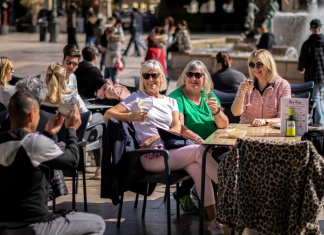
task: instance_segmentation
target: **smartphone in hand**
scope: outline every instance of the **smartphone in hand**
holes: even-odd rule
[[[58,109],[58,111],[61,115],[66,116],[67,116],[69,111],[72,111],[73,113],[73,104],[70,104],[60,103]]]

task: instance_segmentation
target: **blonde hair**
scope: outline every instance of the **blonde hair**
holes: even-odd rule
[[[162,91],[167,89],[167,85],[166,78],[164,72],[164,70],[160,62],[156,60],[149,60],[142,63],[142,68],[140,74],[140,83],[139,90],[143,92],[146,92],[146,88],[144,84],[144,81],[143,74],[147,73],[153,70],[159,73],[161,80],[159,91]]]
[[[46,76],[46,80],[45,80],[48,90],[48,95],[45,99],[45,102],[51,103],[53,104],[64,103],[63,98],[63,93],[66,94],[70,94],[74,92],[75,91],[70,91],[66,90],[65,81],[66,70],[65,69],[62,65],[56,62],[52,62],[54,63],[51,63],[47,70]]]
[[[209,72],[204,63],[198,60],[194,60],[190,62],[189,62],[183,71],[181,75],[177,81],[177,85],[178,87],[185,86],[186,82],[186,78],[187,78],[186,74],[195,70],[201,70],[204,75],[204,82],[202,88],[204,92],[210,91],[214,86]]]
[[[7,76],[8,75],[12,72],[11,71],[12,67],[13,69],[13,63],[11,59],[6,57],[0,57],[0,85],[2,85],[5,90],[8,85]]]
[[[248,63],[249,73],[250,77],[256,80],[257,78],[254,74],[251,67],[249,66],[250,62],[252,62],[256,60],[258,60],[258,62],[262,62],[268,69],[268,79],[269,83],[273,83],[279,75],[278,76],[276,64],[271,54],[268,50],[263,49],[259,49],[261,50],[254,51],[250,56],[247,63]]]

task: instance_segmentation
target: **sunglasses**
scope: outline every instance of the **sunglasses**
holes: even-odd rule
[[[186,76],[189,78],[195,77],[195,78],[199,79],[205,74],[201,73],[197,73],[190,72],[186,73]]]
[[[80,63],[74,62],[72,62],[68,60],[65,60],[66,64],[69,65],[73,64],[74,67],[78,65]]]
[[[141,63],[141,65],[142,67],[150,63],[155,64],[156,63],[160,63],[158,60],[154,59],[146,61],[145,61]]]
[[[157,79],[159,76],[159,74],[142,74],[143,78],[146,80],[148,80],[151,76],[153,79]]]
[[[249,65],[250,68],[254,69],[255,67],[260,68],[264,67],[263,66],[263,63],[259,62],[253,63],[255,62],[250,62]]]

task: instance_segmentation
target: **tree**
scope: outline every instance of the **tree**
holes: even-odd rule
[[[20,3],[21,5],[30,10],[31,15],[32,19],[32,25],[35,26],[36,26],[37,22],[37,17],[39,12],[42,8],[44,1],[45,0],[21,0]]]

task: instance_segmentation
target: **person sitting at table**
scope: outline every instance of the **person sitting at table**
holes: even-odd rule
[[[212,80],[214,85],[214,89],[221,91],[233,91],[231,90],[237,91],[237,90],[241,83],[246,78],[244,74],[236,70],[231,67],[232,61],[232,59],[227,52],[219,52],[216,56],[216,58],[217,64],[220,69],[218,71],[211,75]]]
[[[48,95],[42,105],[54,107],[58,107],[58,103],[76,104],[81,112],[79,113],[84,113],[90,111],[86,107],[84,102],[78,93],[78,92],[66,90],[66,84],[64,80],[66,71],[64,67],[56,62],[50,64],[47,70],[46,79],[45,81],[47,85],[48,91]],[[101,155],[99,150],[93,150],[93,154],[96,162],[97,169],[94,176],[94,179],[101,179]],[[89,123],[90,124],[103,120],[103,115],[100,113],[96,113],[91,115]],[[101,126],[97,126],[94,132],[91,132],[90,137],[93,136],[97,137],[101,135],[103,131]]]
[[[180,134],[181,130],[181,122],[180,122],[178,105],[175,99],[160,94],[159,91],[164,90],[167,86],[163,68],[159,61],[151,60],[142,63],[140,78],[140,92],[135,92],[120,103],[107,111],[104,115],[104,120],[108,122],[111,117],[120,121],[132,121],[136,132],[136,138],[141,148],[151,148],[160,137],[157,130],[157,127]],[[196,184],[198,191],[198,195],[200,195],[201,184],[202,160],[202,155],[205,148],[201,145],[191,145],[180,148],[169,150],[170,157],[169,162],[171,171],[184,170],[190,174]],[[206,185],[205,202],[204,206],[210,222],[208,229],[214,234],[225,234],[220,225],[216,220],[216,211],[214,193],[211,179],[217,184],[218,180],[217,172],[218,166],[216,161],[212,158],[210,154],[207,154],[206,175]],[[142,165],[145,170],[149,172],[159,173],[164,171],[165,167],[163,157],[143,155],[140,159]],[[148,111],[143,111],[139,109],[138,102],[144,102],[147,100],[153,100],[153,107]],[[197,79],[190,78],[190,82],[196,82]],[[215,105],[215,99],[210,105]]]
[[[228,118],[221,109],[220,102],[215,94],[212,92],[212,97],[210,101],[206,101],[205,97],[205,93],[210,91],[213,85],[209,72],[204,63],[198,60],[193,60],[185,68],[177,82],[178,88],[168,95],[176,100],[179,108],[179,113],[182,129],[181,134],[190,139],[198,144],[202,144],[205,139],[219,128],[226,128],[229,122]],[[190,191],[194,184],[193,179],[189,179],[182,182],[180,189],[173,194],[175,199],[178,195],[181,208],[187,213],[197,213],[198,209],[194,204],[190,196]],[[192,191],[193,198],[197,198],[196,187]],[[214,118],[207,119],[211,112],[213,117]]]
[[[251,95],[250,102],[252,106],[245,106],[249,103],[248,92],[249,88],[246,79],[242,82],[237,92],[237,94],[231,109],[234,116],[241,116],[240,121],[241,124],[250,124],[253,126],[262,126],[267,125],[270,123],[280,123],[281,102],[281,98],[291,98],[291,88],[289,82],[278,75],[276,64],[270,52],[264,49],[260,49],[252,53],[248,60],[249,72],[250,78],[254,79],[254,87]]]
[[[7,83],[12,79],[13,72],[14,74],[13,62],[10,58],[4,57],[0,57],[0,101],[6,105],[7,108],[8,106],[8,104],[11,97],[15,92],[15,86],[13,86]]]

